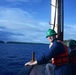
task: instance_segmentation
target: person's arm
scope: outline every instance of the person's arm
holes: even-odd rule
[[[27,66],[25,65],[30,65],[43,64],[47,63],[50,59],[56,56],[65,52],[65,50],[63,44],[62,44],[59,42],[55,42],[50,49],[51,50],[47,50],[49,51],[40,58],[33,62],[28,62],[24,65]]]
[[[43,57],[37,60],[37,64],[43,64],[47,63],[50,59],[56,56],[65,52],[63,44],[62,44],[59,42],[55,42],[51,48],[49,49],[51,50],[48,50],[47,54],[45,54],[42,56]]]

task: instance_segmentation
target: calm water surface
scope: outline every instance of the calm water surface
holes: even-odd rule
[[[32,52],[34,51],[35,52],[35,56],[36,58],[40,58],[42,54],[47,52],[48,48],[48,44],[0,44],[0,75],[17,75],[20,70],[24,67],[24,65],[26,62],[31,60]]]

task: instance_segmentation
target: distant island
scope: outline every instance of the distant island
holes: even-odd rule
[[[27,43],[34,44],[47,44],[45,43],[40,43],[28,42],[17,42],[13,41],[9,41],[5,43],[16,44],[29,44]]]
[[[0,43],[6,43],[4,41],[0,41]]]
[[[21,44],[28,44],[26,43],[35,44],[47,44],[45,43],[40,43],[28,42],[17,42],[13,41],[9,41],[6,43],[10,43]],[[64,40],[63,43],[68,46],[70,41],[74,39],[70,39],[68,40]],[[75,39],[75,41],[76,41],[76,40]]]
[[[41,43],[29,42],[19,42],[13,41],[10,41],[6,42],[6,43],[15,44],[47,44],[45,43]],[[64,40],[63,43],[68,46],[70,41],[74,39],[70,39],[68,40]],[[5,42],[4,41],[0,41],[0,43],[5,43]],[[76,40],[75,39],[75,41],[76,41]]]

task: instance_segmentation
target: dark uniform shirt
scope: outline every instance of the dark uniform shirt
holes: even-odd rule
[[[65,52],[65,51],[64,47],[62,43],[57,41],[57,39],[55,39],[52,46],[51,47],[47,52],[47,53],[42,56],[42,57],[37,60],[38,64],[43,64],[47,63],[50,59],[56,56]]]

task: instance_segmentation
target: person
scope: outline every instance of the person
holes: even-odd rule
[[[50,60],[49,61],[46,65],[46,69],[47,75],[54,75],[54,65],[52,63],[52,59]],[[53,42],[50,42],[49,49],[50,49],[53,44]]]
[[[71,66],[71,75],[76,75],[76,44],[75,40],[72,40],[69,42],[69,46],[71,50],[70,49],[69,59]]]
[[[53,43],[49,50],[48,49],[47,53],[43,55],[40,59],[38,59],[33,62],[28,62],[24,65],[26,66],[29,65],[33,65],[40,64],[38,65],[42,64],[46,64],[45,63],[47,64],[50,59],[53,59],[52,63],[55,65],[54,72],[55,75],[70,75],[70,69],[67,63],[68,63],[68,59],[67,54],[68,56],[68,50],[66,46],[57,38],[56,37],[57,33],[52,29],[48,29],[48,30],[46,34],[46,38],[48,38],[49,42],[52,43]]]

